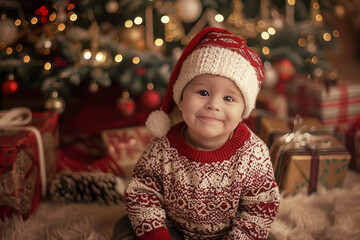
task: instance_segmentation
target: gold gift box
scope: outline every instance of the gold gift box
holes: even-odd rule
[[[303,140],[297,141],[295,138],[291,139],[291,134],[288,134],[276,141],[270,150],[276,179],[280,189],[286,195],[292,195],[301,192],[309,194],[315,191],[320,187],[328,189],[342,187],[344,178],[347,171],[351,156],[344,146],[334,136],[319,133],[310,136],[309,133],[305,133],[307,137],[312,138],[312,143],[317,142],[315,148],[310,149],[311,141],[303,141],[304,137],[301,132],[298,136]]]

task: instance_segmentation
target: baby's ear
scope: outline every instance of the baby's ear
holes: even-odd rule
[[[179,102],[179,106],[176,106],[173,111],[169,114],[170,120],[171,118],[172,125],[174,125],[182,121],[183,121],[182,113],[180,109],[180,104]]]
[[[181,111],[182,111],[183,100],[181,99],[179,102],[178,106],[178,110]]]

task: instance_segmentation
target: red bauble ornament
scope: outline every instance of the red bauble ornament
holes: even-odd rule
[[[278,72],[279,77],[279,81],[285,82],[288,81],[293,78],[294,74],[296,73],[296,69],[293,63],[288,59],[280,59],[273,62],[273,65]]]
[[[124,91],[122,95],[117,101],[117,108],[121,115],[125,116],[129,116],[131,115],[135,112],[136,108],[134,100],[130,97],[128,92],[126,91]]]
[[[18,88],[18,82],[14,79],[14,75],[13,74],[9,74],[7,77],[7,79],[3,82],[2,87],[2,93],[5,94],[13,94],[17,92]]]
[[[134,68],[136,69],[134,70],[136,74],[143,76],[146,74],[146,68],[144,67],[136,67],[138,68]]]
[[[278,79],[277,88],[280,93],[284,93],[285,91],[285,83],[291,80],[294,76],[296,72],[296,70],[295,65],[288,59],[281,59],[273,61],[273,65],[274,67],[278,73]]]
[[[145,91],[141,97],[140,101],[141,105],[142,106],[150,110],[153,110],[159,107],[161,103],[161,98],[160,94],[156,90],[150,89],[149,89]]]

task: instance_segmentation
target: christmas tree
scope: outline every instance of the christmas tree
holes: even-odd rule
[[[43,107],[63,112],[67,103],[71,103],[79,88],[95,94],[99,89],[117,85],[121,90],[119,96],[120,106],[127,114],[131,114],[134,103],[130,99],[148,94],[143,104],[149,103],[150,108],[158,107],[172,69],[182,49],[196,32],[207,25],[225,28],[246,39],[249,45],[258,51],[266,64],[265,70],[275,70],[279,72],[279,77],[290,76],[296,72],[320,76],[333,70],[325,58],[323,48],[336,47],[339,32],[324,21],[323,12],[332,12],[333,5],[332,1],[297,1],[263,0],[259,1],[231,0],[151,0],[147,1],[141,0],[103,0],[97,1],[85,0],[17,1],[1,0],[0,5],[2,10],[0,22],[0,75],[3,99],[18,93],[35,91],[43,93],[43,99],[39,100]],[[269,79],[275,82],[279,79]]]

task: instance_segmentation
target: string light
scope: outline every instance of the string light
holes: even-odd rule
[[[51,21],[55,21],[56,19],[56,13],[52,13],[49,17],[50,22]]]
[[[305,47],[306,45],[306,40],[303,38],[299,38],[298,41],[298,45],[301,47]]]
[[[131,28],[133,25],[133,21],[131,20],[127,20],[124,25],[126,28]]]
[[[60,23],[58,26],[58,30],[60,31],[64,31],[65,29],[65,24],[64,23]]]
[[[117,54],[114,59],[116,63],[117,62],[118,63],[122,61],[123,60],[123,56],[121,54]]]
[[[76,21],[77,19],[77,15],[73,12],[71,12],[70,15],[69,19],[72,21]]]
[[[90,50],[87,49],[83,51],[83,55],[84,59],[88,60],[89,59],[90,59],[92,55],[90,51]]]
[[[218,14],[215,16],[215,20],[220,23],[221,22],[225,21],[224,20],[224,16],[220,14]]]
[[[30,58],[28,55],[26,55],[23,57],[23,61],[26,63],[29,63],[31,59]]]
[[[288,0],[288,4],[291,5],[295,5],[296,1],[294,0]]]
[[[21,44],[17,44],[16,46],[16,50],[17,52],[21,52],[23,49],[23,45]]]
[[[313,4],[313,8],[317,10],[321,7],[320,6],[318,2],[314,2]]]
[[[13,53],[13,49],[11,47],[7,47],[9,48],[6,48],[6,53],[9,55]]]
[[[263,38],[261,39],[268,40],[270,36],[268,32],[262,32],[261,37]]]
[[[263,54],[266,55],[270,54],[270,49],[268,47],[264,46],[262,49]]]
[[[148,91],[149,90],[153,90],[154,88],[154,84],[152,83],[148,83],[147,86]]]
[[[138,18],[137,16],[134,20],[134,22],[136,25],[140,25],[143,21],[143,19],[142,18],[138,16]]]
[[[324,19],[323,18],[321,14],[316,14],[315,19],[320,22]]]
[[[33,17],[30,22],[32,22],[30,23],[35,25],[38,21],[39,20],[35,17]]]
[[[313,56],[311,59],[311,61],[313,64],[317,64],[319,59],[318,58],[317,56]]]
[[[162,46],[164,42],[163,39],[159,38],[157,38],[154,43],[156,46]]]
[[[275,28],[271,27],[269,28],[268,29],[268,33],[271,35],[275,35],[276,32]]]
[[[95,57],[96,61],[99,61],[97,62],[102,63],[106,61],[106,55],[107,55],[106,53],[101,51],[102,52],[97,52],[96,56]]]
[[[52,67],[50,62],[46,62],[44,65],[44,69],[46,70],[50,70],[51,68]]]
[[[132,60],[133,63],[136,64],[140,63],[140,58],[138,57],[134,57]]]
[[[340,32],[337,30],[333,30],[333,32],[332,32],[334,37],[337,38],[341,37],[340,36]]]
[[[16,19],[14,23],[16,26],[20,26],[21,24],[21,20],[20,19]]]
[[[323,39],[326,41],[330,41],[331,39],[332,38],[330,33],[327,32],[323,34]]]
[[[161,22],[164,24],[169,23],[170,19],[170,17],[166,15],[165,15],[161,17]]]

